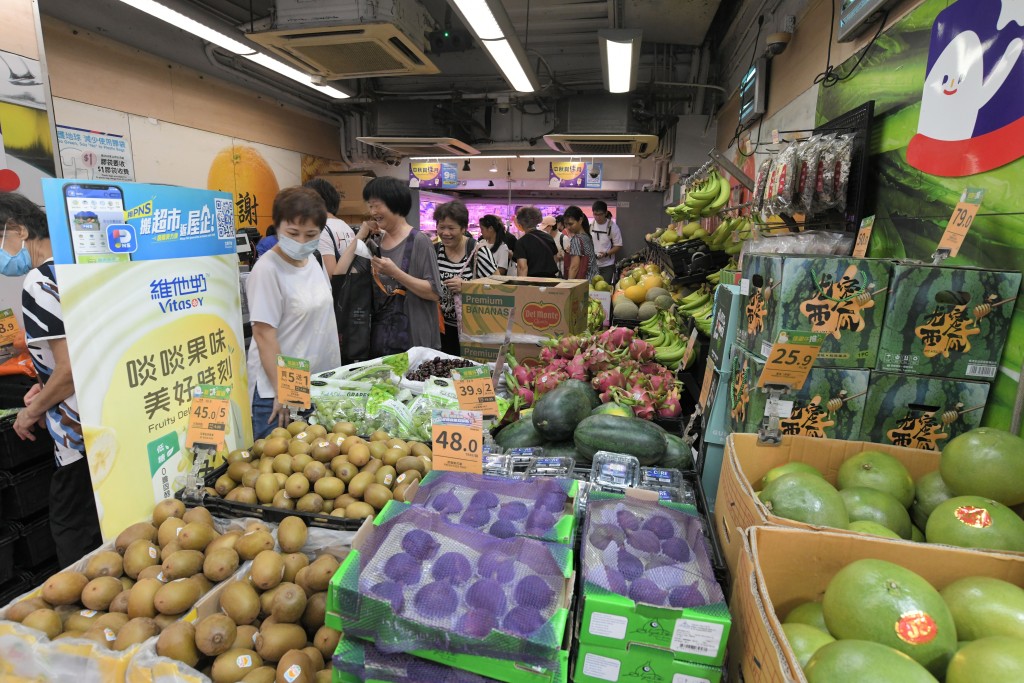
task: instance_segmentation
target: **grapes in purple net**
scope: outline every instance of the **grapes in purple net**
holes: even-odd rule
[[[616,516],[618,524],[622,529],[631,531],[639,529],[640,525],[640,520],[632,511],[621,509],[617,511]]]
[[[489,532],[492,536],[503,539],[509,538],[515,536],[517,532],[517,528],[511,521],[504,519],[500,519],[490,527]]]
[[[562,490],[553,490],[545,493],[538,499],[538,506],[552,513],[561,513],[564,509],[567,496]]]
[[[495,614],[504,613],[507,603],[505,592],[500,583],[492,579],[481,579],[473,584],[466,593],[466,604],[473,608],[483,610]]]
[[[630,586],[628,597],[634,601],[652,605],[663,605],[666,597],[666,592],[655,583],[649,579],[645,578],[639,578],[632,582]]]
[[[404,607],[404,593],[403,586],[394,582],[388,581],[384,581],[373,586],[370,591],[374,596],[387,601],[391,604],[392,609],[395,614],[401,613]]]
[[[509,611],[502,623],[505,630],[515,635],[528,636],[535,632],[543,626],[544,620],[539,611],[530,607],[518,606]]]
[[[492,491],[480,490],[473,495],[469,503],[470,507],[478,507],[491,508],[498,507],[499,503],[499,499]]]
[[[502,504],[498,515],[500,519],[515,521],[525,519],[530,511],[524,503],[517,501],[513,501]]]
[[[490,511],[484,507],[469,507],[461,516],[460,523],[477,528],[483,527],[490,521],[491,517]]]
[[[475,609],[471,609],[464,614],[459,619],[456,626],[456,630],[468,636],[475,638],[485,638],[497,625],[497,619],[494,613],[489,611]]]
[[[555,517],[549,512],[543,508],[537,507],[528,516],[526,522],[526,530],[531,533],[537,534],[541,534],[551,529],[555,523]]]
[[[401,542],[401,546],[403,550],[415,559],[422,562],[431,559],[438,551],[440,544],[428,533],[419,529],[413,529],[406,533]]]
[[[626,595],[628,591],[628,585],[626,580],[622,573],[615,569],[610,567],[604,567],[609,590],[620,595]]]
[[[643,524],[642,528],[652,532],[661,540],[667,539],[673,536],[674,532],[674,527],[670,519],[662,515],[657,515],[650,518]]]
[[[513,597],[518,605],[544,610],[555,600],[555,593],[544,579],[536,575],[528,575],[519,581],[514,590]]]
[[[706,604],[707,600],[699,590],[696,583],[690,583],[692,584],[676,586],[668,592],[668,602],[671,607],[678,608],[684,608],[702,606]]]
[[[513,579],[515,571],[513,558],[498,550],[490,550],[481,555],[477,562],[477,572],[481,577],[489,579],[494,579],[502,583],[507,583]]]
[[[606,549],[610,543],[615,542],[621,545],[624,540],[624,535],[621,529],[610,524],[602,524],[594,526],[588,537],[589,543],[600,550]]]
[[[658,553],[661,545],[659,538],[651,531],[643,529],[627,532],[627,543],[634,548],[645,553]]]
[[[431,570],[432,577],[438,581],[445,581],[456,586],[463,584],[472,577],[472,569],[469,560],[459,552],[449,552],[442,555],[435,561]]]
[[[438,494],[431,502],[431,507],[438,512],[444,514],[450,513],[457,514],[462,511],[463,505],[456,495],[450,492],[444,492]]]
[[[627,581],[632,581],[641,576],[644,570],[643,563],[636,557],[624,550],[619,550],[617,557],[617,567],[619,571]]]
[[[454,588],[446,582],[437,581],[427,584],[418,590],[414,598],[414,605],[418,612],[425,617],[433,619],[441,619],[449,616],[454,613],[458,606],[458,595]]]
[[[399,584],[408,585],[412,585],[418,583],[421,577],[421,564],[410,555],[406,553],[398,553],[387,559],[384,568],[384,574],[391,580]]]
[[[663,541],[661,545],[661,551],[667,556],[679,562],[686,562],[690,560],[692,552],[685,540],[679,537],[673,537]]]

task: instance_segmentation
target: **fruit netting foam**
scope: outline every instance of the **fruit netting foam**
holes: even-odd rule
[[[436,472],[420,486],[412,502],[426,507],[443,516],[447,521],[473,527],[498,538],[522,536],[547,540],[557,540],[555,526],[565,514],[571,482],[566,479],[550,477],[512,478],[451,472]]]
[[[714,576],[699,518],[657,503],[618,498],[590,501],[588,509],[588,518],[584,534],[582,566],[586,583],[649,605],[677,608],[699,607],[724,602],[724,596]]]

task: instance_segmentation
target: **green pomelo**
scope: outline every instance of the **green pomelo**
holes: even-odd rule
[[[903,539],[910,539],[912,526],[909,514],[896,498],[886,492],[871,488],[863,487],[853,487],[840,490],[840,494],[844,502],[851,521],[870,521],[887,528]]]
[[[881,644],[862,640],[840,640],[824,646],[818,650],[805,667],[805,674],[810,683],[937,683],[937,679],[918,663],[903,653]]]
[[[975,640],[991,636],[1005,636],[1024,639],[1024,589],[1006,581],[991,577],[975,576],[957,580],[940,591],[954,619],[958,638],[965,641]]]
[[[943,479],[940,471],[936,470],[920,477],[915,484],[915,496],[910,510],[913,523],[918,527],[923,529],[926,525],[929,516],[939,504],[956,496]]]
[[[1024,680],[1024,640],[1002,636],[995,636],[974,641],[965,646],[955,654],[950,663],[945,679],[946,683],[1018,683]]]
[[[1024,551],[1024,521],[1009,508],[995,501],[977,496],[960,496],[944,502],[937,506],[928,520],[925,533],[928,542],[971,548],[994,550]]]
[[[665,288],[655,287],[648,290],[647,291],[645,298],[646,301],[653,302],[660,296],[670,296],[670,294]]]
[[[829,633],[824,619],[822,603],[813,601],[800,604],[791,610],[788,614],[783,622],[785,624],[802,624],[810,626],[822,631],[825,633]]]
[[[1024,439],[1008,432],[992,428],[982,427],[965,433],[953,439],[943,448],[940,464],[940,470],[943,478],[956,495],[973,495],[986,497],[1008,506],[1013,506],[1024,503]]]
[[[823,599],[823,612],[829,632],[839,639],[870,640],[895,649],[909,656],[936,675],[941,676],[956,647],[957,636],[952,615],[939,593],[920,575],[894,563],[873,559],[862,559],[849,564],[838,572],[829,583]]]
[[[804,472],[793,472],[782,475],[773,481],[763,490],[761,499],[774,515],[816,526],[824,526],[845,529],[849,523],[849,517],[842,499],[836,489],[820,476]]]
[[[793,461],[770,469],[758,482],[757,490],[762,490],[770,483],[782,475],[794,472],[802,472],[818,476],[824,479],[824,477],[818,469],[809,464],[797,461]]]
[[[872,488],[888,493],[894,497],[907,509],[912,503],[914,498],[914,484],[911,476],[904,465],[893,456],[877,451],[864,451],[847,460],[839,467],[837,475],[837,488],[842,489],[860,487]]]
[[[924,533],[917,525],[913,525],[911,531],[911,540],[914,542],[926,542],[926,538]]]
[[[850,523],[848,527],[848,531],[854,531],[899,540],[903,540],[900,536],[891,529],[876,522],[868,520],[857,520]]]
[[[801,667],[806,668],[808,662],[815,652],[823,646],[836,641],[831,636],[814,627],[798,623],[787,623],[782,625],[783,631]]]

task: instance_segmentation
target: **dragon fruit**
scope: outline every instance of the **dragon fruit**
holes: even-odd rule
[[[617,369],[604,370],[591,380],[592,387],[597,391],[602,394],[602,401],[606,402],[603,397],[604,393],[609,391],[613,387],[625,388],[626,384],[626,379],[621,370]]]
[[[634,338],[634,332],[632,329],[620,327],[612,327],[600,335],[599,339],[599,343],[607,349],[612,350],[627,348]]]
[[[585,353],[585,367],[592,373],[597,373],[614,367],[615,363],[611,356],[606,350],[599,347],[592,347]]]
[[[673,418],[682,415],[682,409],[678,389],[674,389],[669,392],[667,397],[661,403],[657,411],[658,416],[664,418]]]
[[[569,362],[565,369],[565,371],[570,379],[586,382],[589,380],[589,375],[584,365],[583,356],[576,356],[573,360]]]
[[[642,362],[654,358],[655,351],[655,347],[648,342],[640,339],[633,339],[628,346],[628,353],[634,360]]]
[[[536,379],[534,391],[537,398],[555,388],[561,383],[568,379],[568,375],[563,371],[552,371],[548,370],[540,374]]]
[[[541,349],[539,356],[540,361],[545,364],[549,363],[553,360],[557,358],[557,351],[554,347],[546,346]]]

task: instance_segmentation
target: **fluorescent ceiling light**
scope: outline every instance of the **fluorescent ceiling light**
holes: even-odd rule
[[[583,162],[583,158],[578,155],[569,155],[545,154],[543,155],[520,155],[519,158],[532,158],[544,160],[545,159],[577,159]],[[594,159],[627,158],[636,158],[636,154],[607,154],[601,155],[588,156],[587,158]]]
[[[496,162],[492,162],[492,163],[489,169],[489,172],[493,173],[497,173],[497,169]]]
[[[504,38],[504,34],[490,8],[487,0],[452,0],[473,31],[480,40],[496,40]]]
[[[514,89],[519,92],[534,92],[535,88],[524,67],[508,40],[502,39],[500,40],[483,40],[483,44]]]
[[[255,53],[250,55],[241,55],[247,59],[279,74],[336,99],[342,99],[350,97],[350,95],[335,88],[314,83],[311,76],[300,71],[263,53]]]
[[[124,3],[139,10],[164,21],[238,55],[246,55],[256,52],[253,48],[229,37],[187,16],[153,0],[120,0]]]
[[[639,62],[639,56],[642,32],[638,30],[600,30],[598,34],[602,60],[602,68],[604,83],[607,90],[612,93],[625,93],[630,91],[635,87]]]
[[[518,157],[512,153],[511,155],[460,155],[438,156],[420,156],[410,157],[411,160],[473,160],[484,159],[488,160],[497,159],[513,159]]]

